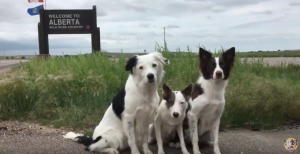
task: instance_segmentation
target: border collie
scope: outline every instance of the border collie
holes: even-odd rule
[[[204,133],[209,132],[210,140],[206,140],[210,145],[214,147],[214,154],[220,154],[219,143],[218,141],[220,120],[225,106],[225,91],[230,73],[234,65],[235,51],[235,47],[231,47],[231,48],[222,53],[221,57],[213,57],[211,53],[206,50],[202,48],[199,49],[200,71],[201,75],[194,86],[191,99],[191,109],[188,114],[189,123],[193,148],[193,154],[201,154],[199,148],[198,144],[199,136],[203,135]]]
[[[191,96],[193,85],[191,84],[181,91],[173,91],[164,83],[162,88],[163,92],[163,98],[158,108],[154,123],[149,126],[150,131],[150,135],[149,144],[153,144],[157,141],[158,150],[158,154],[164,154],[163,143],[168,142],[171,147],[181,148],[183,154],[189,154],[186,147],[184,139],[183,127],[183,123],[186,118],[186,116],[189,106],[189,100]],[[172,142],[178,135],[180,144]]]
[[[149,149],[148,144],[149,124],[153,122],[156,114],[159,103],[158,87],[161,82],[164,75],[164,65],[169,64],[169,61],[159,52],[152,52],[145,55],[138,55],[133,57],[128,60],[124,70],[130,71],[130,74],[123,89],[118,92],[113,99],[111,104],[108,108],[99,124],[95,129],[92,138],[89,137],[82,134],[76,134],[72,132],[68,133],[63,137],[71,140],[76,141],[85,145],[87,151],[101,152],[111,154],[118,154],[120,150],[130,147],[132,154],[140,154],[136,142],[136,138],[142,137],[142,145],[144,154],[153,154]]]

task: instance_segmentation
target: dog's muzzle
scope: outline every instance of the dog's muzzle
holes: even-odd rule
[[[222,77],[223,73],[221,71],[217,71],[215,75],[216,75],[216,79],[222,79]]]

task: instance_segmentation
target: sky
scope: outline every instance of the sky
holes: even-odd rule
[[[176,51],[176,49],[186,50],[188,45],[192,52],[198,52],[198,45],[203,46],[207,49],[214,51],[216,49],[235,47],[240,52],[247,51],[270,50],[300,49],[300,0],[46,0],[46,9],[91,9],[94,4],[97,8],[97,25],[101,30],[101,45],[103,49],[109,52],[142,52],[145,50],[148,52],[154,51],[156,43],[163,46],[163,27],[165,27],[166,42],[170,51]],[[7,55],[29,55],[38,54],[38,33],[37,24],[39,21],[39,16],[31,16],[27,13],[27,9],[40,5],[39,3],[30,3],[26,0],[11,1],[5,0],[0,0],[0,56]],[[91,53],[91,36],[88,34],[74,34],[70,35],[49,35],[49,48],[51,55],[87,53]]]

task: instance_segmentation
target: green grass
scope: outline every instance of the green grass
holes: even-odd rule
[[[115,93],[123,87],[128,76],[128,72],[125,71],[125,66],[127,59],[120,55],[119,61],[111,60],[106,55],[94,54],[75,57],[61,58],[52,58],[46,61],[38,59],[34,59],[15,70],[7,76],[0,77],[0,118],[5,120],[14,119],[35,121],[42,124],[51,125],[58,127],[64,126],[76,128],[94,128],[99,122],[111,100]],[[261,60],[249,63],[243,62],[237,57],[235,64],[226,92],[226,107],[221,122],[222,127],[231,128],[236,127],[253,128],[274,128],[283,122],[288,119],[300,120],[300,116],[299,112],[300,108],[300,65],[276,66],[264,66]],[[170,60],[171,64],[165,67],[166,74],[163,82],[168,84],[173,90],[181,90],[189,84],[194,83],[199,75],[198,68],[198,60],[195,53],[187,52],[178,52],[176,57],[172,56],[167,52],[162,53]],[[161,47],[156,50],[161,51]]]

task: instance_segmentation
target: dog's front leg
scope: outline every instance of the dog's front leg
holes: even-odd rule
[[[148,144],[155,144],[156,142],[155,131],[154,127],[154,123],[153,123],[149,125],[149,137]]]
[[[123,117],[122,123],[123,121],[123,127],[126,135],[128,139],[128,144],[131,150],[131,153],[134,154],[140,154],[137,147],[136,142],[135,130],[134,126],[135,126],[134,124],[135,116],[134,114],[130,114],[132,115],[125,114]]]
[[[190,131],[190,136],[192,140],[193,152],[193,154],[201,154],[199,149],[198,142],[199,138],[198,140],[198,129],[197,127],[198,119],[197,115],[193,114],[190,110],[188,114],[189,118],[188,117],[189,121]]]
[[[164,154],[163,145],[161,133],[161,121],[159,117],[158,118],[158,114],[155,118],[154,127],[155,125],[155,130],[156,138],[158,149],[158,154]]]
[[[214,154],[221,154],[219,147],[219,140],[218,142],[219,134],[219,133],[220,118],[221,118],[220,116],[214,123],[213,130],[213,134],[214,140],[213,138],[214,142],[213,140],[214,150]]]
[[[177,125],[177,132],[179,137],[181,149],[183,154],[189,154],[189,152],[188,152],[185,144],[183,132],[183,128],[182,124],[178,124],[180,125]]]
[[[153,154],[150,150],[148,145],[148,141],[149,129],[148,130],[149,126],[149,124],[146,119],[145,123],[147,124],[144,125],[142,138],[143,142],[143,146],[142,144],[144,154]]]

